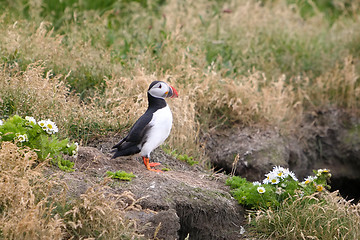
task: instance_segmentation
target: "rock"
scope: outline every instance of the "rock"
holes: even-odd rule
[[[140,201],[140,205],[144,208],[159,211],[175,210],[179,220],[180,228],[177,239],[184,239],[189,235],[191,239],[239,239],[240,235],[240,227],[243,223],[244,217],[244,209],[231,197],[225,184],[225,176],[215,179],[211,179],[210,174],[200,171],[192,171],[174,170],[162,173],[155,173],[147,171],[140,163],[140,168],[133,173],[138,177],[128,184],[119,186],[118,191],[131,191],[138,197],[146,197]],[[122,163],[122,169],[130,169],[128,164],[133,166],[134,162]],[[163,238],[167,240],[172,238]],[[171,161],[179,161],[174,159]]]
[[[289,155],[290,153],[285,140],[277,131],[268,129],[269,130],[263,130],[251,128],[237,128],[218,131],[216,133],[210,134],[206,140],[207,144],[207,153],[210,158],[212,164],[218,169],[222,169],[229,173],[233,171],[236,175],[244,177],[251,181],[263,179],[265,173],[272,169],[273,165],[280,165],[284,167],[289,167]]]
[[[175,210],[170,208],[169,210],[165,210],[157,212],[153,211],[131,211],[126,213],[128,218],[136,220],[139,227],[139,233],[143,234],[147,239],[178,239],[178,232],[180,229],[180,220]]]
[[[353,198],[357,201],[360,199],[360,194],[357,189],[360,189],[360,120],[355,114],[339,109],[326,109],[328,110],[318,111],[307,116],[302,127],[300,132],[302,137],[303,148],[307,159],[309,159],[311,168],[315,169],[322,168],[327,168],[331,170],[332,174],[332,178],[331,185],[334,190],[339,190],[344,197]]]
[[[73,196],[78,196],[85,191],[84,181],[88,187],[106,177],[106,172],[121,170],[133,173],[136,177],[129,182],[114,180],[110,183],[111,191],[119,194],[125,191],[129,191],[133,193],[142,209],[141,211],[130,211],[126,212],[127,217],[137,221],[139,232],[149,239],[185,239],[188,235],[190,239],[241,239],[240,229],[244,222],[244,210],[229,193],[229,189],[225,184],[226,176],[222,174],[214,174],[202,170],[198,167],[192,167],[185,163],[166,155],[161,149],[154,150],[152,158],[172,170],[161,173],[149,172],[143,164],[140,157],[126,157],[111,159],[111,154],[103,153],[94,147],[80,147],[78,157],[76,161],[76,171],[72,173],[63,173],[64,177]]]
[[[312,174],[312,169],[326,168],[330,169],[332,173],[332,180],[331,184],[334,190],[338,190],[346,197],[360,199],[360,193],[356,190],[360,188],[360,119],[354,114],[338,109],[329,109],[307,114],[303,121],[294,133],[284,136],[274,129],[235,128],[223,130],[218,130],[208,134],[205,138],[207,153],[212,163],[216,169],[222,169],[229,173],[232,171],[239,176],[245,177],[250,181],[258,181],[264,179],[264,174],[271,170],[273,166],[278,165],[289,168],[294,171],[300,180],[304,177]]]

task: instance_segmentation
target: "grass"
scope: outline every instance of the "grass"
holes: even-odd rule
[[[168,80],[180,90],[181,98],[171,102],[175,117],[174,131],[169,144],[191,155],[199,151],[199,145],[187,143],[196,141],[200,129],[227,124],[238,123],[245,125],[256,124],[296,127],[296,121],[303,112],[317,107],[336,105],[353,110],[359,107],[359,85],[358,74],[359,68],[357,39],[360,35],[357,25],[356,10],[357,2],[346,3],[346,9],[331,24],[324,14],[325,10],[303,17],[301,4],[294,8],[281,1],[261,4],[255,2],[227,1],[223,3],[204,1],[180,3],[175,1],[157,3],[129,1],[120,6],[111,1],[106,6],[96,0],[91,6],[86,3],[62,2],[57,9],[49,9],[47,3],[38,2],[44,6],[39,14],[32,0],[24,12],[15,10],[26,8],[21,1],[15,1],[3,13],[1,23],[1,46],[3,69],[2,84],[10,76],[17,75],[19,86],[4,86],[2,116],[8,116],[14,113],[25,114],[41,108],[44,115],[59,115],[53,119],[65,129],[64,134],[87,142],[90,135],[123,128],[131,124],[147,108],[143,99],[149,82],[155,79]],[[34,82],[48,82],[44,94],[37,92],[45,86],[22,86],[22,77],[31,74],[35,74]],[[28,87],[34,102],[25,103],[30,100],[21,99],[26,93],[20,90]],[[50,102],[42,100],[56,85],[57,90]],[[351,16],[346,12],[351,8],[353,12]],[[64,10],[64,4],[68,4],[68,11]],[[37,106],[44,101],[47,106]]]
[[[79,239],[85,238],[108,239],[119,239],[119,235],[123,239],[141,238],[136,233],[134,222],[125,219],[124,210],[137,208],[136,201],[131,193],[113,194],[108,191],[108,187],[100,184],[90,188],[76,201],[70,201],[66,195],[66,184],[55,177],[47,178],[43,173],[45,165],[41,164],[34,167],[34,163],[37,159],[37,154],[29,149],[23,149],[10,142],[2,142],[0,151],[0,239],[66,239],[72,237]]]
[[[198,161],[193,160],[193,157],[189,156],[186,154],[181,154],[179,153],[175,150],[171,150],[170,148],[164,147],[162,148],[164,152],[172,156],[181,161],[185,162],[191,166],[195,165],[193,164],[198,164]]]
[[[179,98],[168,101],[174,116],[173,130],[167,142],[171,149],[176,149],[185,156],[191,156],[202,165],[207,165],[204,149],[199,140],[199,135],[209,129],[234,125],[247,126],[267,126],[276,127],[284,132],[296,130],[304,113],[327,107],[338,107],[359,115],[360,103],[360,58],[359,1],[336,1],[328,0],[316,1],[286,0],[268,1],[204,0],[194,1],[162,0],[86,1],[0,0],[3,7],[0,12],[0,119],[7,118],[15,114],[22,116],[30,115],[37,119],[50,118],[59,126],[60,137],[78,141],[83,146],[95,136],[122,130],[131,126],[147,107],[146,90],[152,80],[163,80],[172,84],[179,92]],[[60,234],[63,224],[49,217],[45,222],[37,224],[44,229],[51,225],[52,233]],[[49,211],[43,202],[32,202],[34,208]],[[9,234],[3,230],[2,234]]]
[[[281,205],[279,209],[273,210],[268,210],[252,218],[253,230],[258,236],[268,239],[352,239],[359,239],[360,235],[360,204],[355,205],[339,196],[338,191],[333,193],[321,194],[318,193],[310,196],[300,197],[295,201],[287,202]]]

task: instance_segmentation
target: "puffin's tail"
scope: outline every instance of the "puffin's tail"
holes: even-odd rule
[[[140,149],[135,145],[124,149],[122,148],[123,149],[118,149],[118,148],[111,151],[115,153],[114,154],[112,158],[112,159],[116,158],[120,156],[127,156],[135,154],[140,152]]]

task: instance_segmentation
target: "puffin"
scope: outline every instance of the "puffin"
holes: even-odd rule
[[[149,86],[147,93],[148,103],[148,107],[144,114],[139,118],[131,128],[127,136],[122,139],[119,143],[113,146],[114,151],[113,159],[122,156],[127,156],[134,155],[139,153],[147,170],[158,172],[162,171],[152,168],[161,164],[154,161],[150,163],[150,153],[164,142],[169,135],[172,127],[172,123],[173,119],[171,110],[165,100],[165,98],[175,98],[179,96],[175,88],[162,81],[153,81]]]

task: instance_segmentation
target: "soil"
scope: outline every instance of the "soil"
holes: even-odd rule
[[[360,198],[359,190],[360,186],[360,120],[357,114],[339,109],[330,108],[306,114],[303,120],[295,131],[290,134],[283,134],[278,130],[273,128],[267,129],[250,127],[242,128],[231,128],[213,131],[204,136],[207,152],[214,167],[229,173],[232,171],[237,175],[244,177],[251,181],[259,181],[264,178],[264,174],[270,171],[276,165],[286,167],[295,172],[300,181],[306,176],[312,175],[314,169],[326,168],[331,170],[332,175],[331,182],[332,190],[338,190],[347,199],[353,199],[356,203]]]
[[[118,193],[128,191],[132,192],[139,201],[142,211],[127,211],[127,217],[137,221],[139,232],[147,239],[238,239],[246,238],[240,233],[244,222],[244,210],[229,193],[229,189],[225,184],[226,176],[222,174],[216,174],[204,170],[198,166],[191,166],[166,154],[159,148],[152,153],[151,160],[162,163],[160,167],[165,167],[171,170],[160,173],[148,171],[143,164],[140,156],[123,157],[111,159],[110,149],[121,137],[102,137],[93,140],[87,147],[80,147],[78,156],[75,162],[75,173],[64,173],[62,177],[68,185],[70,196],[76,197],[85,192],[87,188],[103,180],[108,170],[114,172],[120,170],[133,173],[136,177],[130,181],[113,180],[110,185],[113,192]]]
[[[121,139],[120,135],[100,137],[91,141],[87,147],[80,147],[78,157],[75,163],[76,172],[70,173],[64,173],[63,178],[68,183],[70,196],[76,197],[85,192],[87,188],[104,179],[108,170],[114,172],[120,170],[133,173],[136,177],[129,182],[114,180],[109,184],[113,192],[118,193],[129,191],[133,193],[141,206],[141,211],[127,211],[127,217],[137,221],[139,232],[147,239],[241,239],[247,238],[242,233],[245,211],[229,193],[229,188],[225,185],[226,175],[207,171],[197,165],[191,166],[166,154],[159,148],[152,153],[151,160],[161,163],[161,168],[165,167],[170,170],[159,173],[147,171],[139,156],[125,157],[111,159],[111,147]],[[332,186],[334,190],[339,189],[344,197],[359,199],[360,175],[360,119],[353,114],[337,109],[329,109],[308,114],[295,133],[283,135],[276,129],[243,128],[235,127],[210,132],[203,136],[202,141],[206,147],[207,153],[215,169],[228,173],[232,172],[251,181],[258,181],[263,179],[265,174],[276,165],[287,167],[294,171],[300,180],[305,176],[310,175],[313,169],[324,168],[330,169],[332,173]],[[356,190],[351,192],[345,186],[351,186],[351,190]]]

